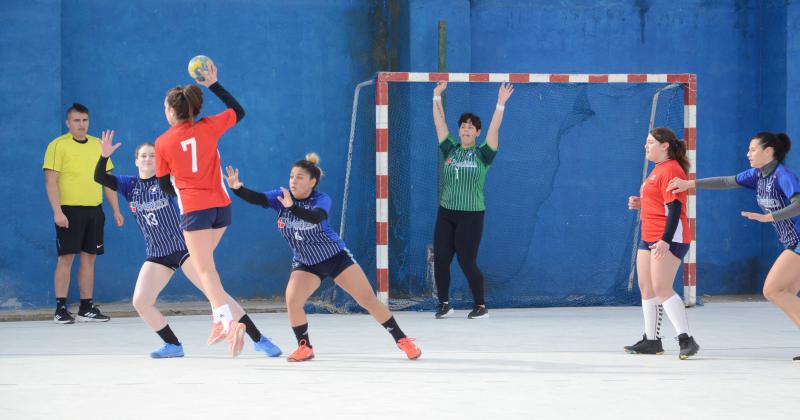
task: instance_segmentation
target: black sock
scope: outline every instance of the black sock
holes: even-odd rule
[[[392,336],[396,342],[406,337],[406,336],[400,328],[397,323],[393,316],[381,325],[392,335]]]
[[[313,348],[311,345],[310,340],[308,333],[308,323],[297,326],[293,326],[292,328],[296,337],[299,346],[301,341],[305,341],[306,347]]]
[[[163,341],[170,344],[176,345],[180,345],[180,343],[168,324],[164,328],[156,332]]]
[[[66,305],[67,299],[68,298],[57,298],[56,300],[57,306],[56,308],[57,310],[63,307],[66,308],[67,304]]]
[[[83,312],[92,309],[93,304],[93,300],[94,299],[91,298],[87,299],[80,299],[80,301],[79,312]]]
[[[251,339],[255,342],[260,341],[262,335],[258,329],[250,318],[246,313],[240,318],[238,322],[244,324],[246,328],[246,332]]]

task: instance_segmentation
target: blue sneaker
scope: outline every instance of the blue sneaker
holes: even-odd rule
[[[155,351],[150,353],[150,357],[155,359],[166,358],[184,357],[182,345],[176,345],[165,343],[163,347]]]
[[[262,336],[258,342],[254,342],[254,350],[257,351],[263,352],[270,357],[279,357],[282,353],[281,349],[271,342],[266,336]]]

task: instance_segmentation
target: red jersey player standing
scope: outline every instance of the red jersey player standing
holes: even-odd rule
[[[193,266],[198,273],[205,293],[212,307],[213,321],[209,345],[227,338],[231,355],[236,356],[241,351],[246,326],[233,318],[227,300],[227,296],[215,267],[213,252],[231,221],[230,199],[223,185],[220,159],[217,145],[221,136],[244,117],[244,111],[240,105],[217,81],[217,68],[209,60],[208,71],[202,71],[203,80],[198,79],[198,83],[206,87],[226,104],[228,109],[218,114],[195,120],[202,108],[202,91],[195,85],[179,86],[168,90],[164,104],[166,118],[171,127],[157,139],[155,146],[156,173],[162,189],[169,194],[176,194],[181,212],[181,227]]]
[[[680,347],[679,359],[686,359],[699,351],[699,347],[689,332],[687,314],[682,300],[673,290],[673,282],[682,259],[689,250],[691,238],[686,210],[687,206],[687,194],[669,192],[667,186],[673,178],[686,179],[690,164],[686,154],[686,147],[683,141],[679,141],[670,129],[661,127],[651,130],[646,140],[645,147],[646,158],[656,164],[640,188],[640,197],[629,197],[629,208],[641,210],[642,232],[637,254],[637,271],[638,283],[641,291],[645,328],[643,339],[631,346],[625,346],[626,352],[644,354],[662,354],[663,349],[659,333],[660,326],[659,305],[663,307],[677,333]]]

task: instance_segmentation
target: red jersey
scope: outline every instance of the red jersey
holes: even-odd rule
[[[686,180],[686,174],[680,165],[676,160],[668,160],[656,165],[642,185],[640,191],[641,206],[642,240],[649,242],[655,242],[662,239],[666,224],[668,210],[666,205],[671,202],[677,200],[681,203],[681,212],[679,222],[673,237],[669,242],[674,242],[688,244],[692,241],[687,214],[687,192],[674,194],[666,190],[670,180],[675,177]]]
[[[155,142],[156,176],[161,177],[170,174],[177,194],[182,213],[230,205],[231,201],[223,183],[222,169],[217,145],[221,136],[236,123],[236,114],[232,108],[221,113],[201,119],[193,124],[189,122],[174,126],[161,135]]]

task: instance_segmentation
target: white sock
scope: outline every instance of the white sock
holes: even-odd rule
[[[647,340],[654,340],[660,338],[660,326],[662,318],[662,313],[663,309],[660,307],[659,300],[655,297],[650,299],[642,300],[642,309],[644,317],[644,329]]]
[[[226,334],[233,319],[230,308],[228,304],[224,304],[219,307],[212,310],[213,318],[215,323],[221,322],[223,326],[223,330]]]
[[[689,334],[688,320],[685,307],[681,298],[676,294],[675,294],[662,302],[665,311],[677,333],[679,335],[684,333]]]

